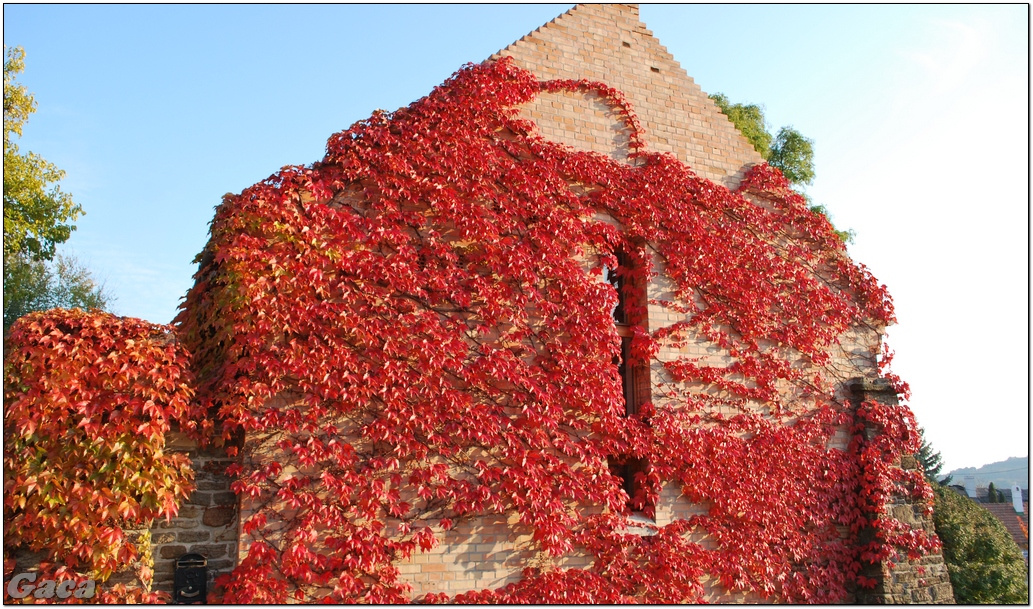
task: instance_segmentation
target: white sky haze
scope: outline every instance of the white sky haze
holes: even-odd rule
[[[950,470],[1029,454],[1029,13],[1026,5],[641,5],[640,17],[704,91],[763,106],[772,132],[788,124],[815,141],[817,178],[806,192],[829,209],[836,227],[857,231],[850,253],[890,288],[900,321],[888,333],[896,370],[913,388],[911,407]],[[308,164],[322,157],[327,137],[380,108],[394,110],[430,92],[463,64],[482,60],[568,9],[572,5],[4,5],[4,44],[26,49],[25,72],[20,78],[39,103],[18,143],[68,172],[63,186],[86,211],[65,248],[107,283],[116,313],[168,324],[189,287],[215,206],[226,192],[238,192],[289,164]]]

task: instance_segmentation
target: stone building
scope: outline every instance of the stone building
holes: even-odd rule
[[[641,142],[649,150],[671,154],[700,177],[729,191],[737,191],[751,168],[764,162],[760,156],[642,23],[635,4],[579,5],[490,57],[491,62],[508,56],[516,67],[532,72],[540,81],[565,80],[598,82],[621,92],[641,123]],[[546,558],[532,542],[533,532],[521,527],[512,513],[488,513],[459,520],[453,528],[438,532],[436,547],[393,562],[399,581],[409,584],[413,600],[435,592],[451,596],[470,591],[498,589],[521,580],[525,567],[538,565],[557,570],[588,568],[593,560],[584,551]],[[158,524],[151,532],[157,588],[171,590],[175,558],[194,552],[206,556],[212,577],[233,570],[257,538],[241,531],[241,522],[262,509],[257,499],[239,499],[230,489],[226,470],[235,460],[214,449],[203,450],[177,439],[173,447],[192,452],[198,487],[174,521]],[[630,133],[628,120],[600,92],[569,86],[541,91],[518,111],[545,140],[596,153],[619,163],[633,163],[636,133]],[[852,326],[834,341],[826,369],[836,371],[834,400],[856,406],[867,399],[896,407],[896,393],[878,378],[882,326],[873,324]],[[651,402],[654,408],[666,408],[668,395],[659,389],[673,383],[669,363],[690,359],[700,366],[725,367],[733,359],[707,335],[689,333],[679,341],[662,342],[649,363],[620,369],[627,412],[634,415],[633,404]],[[845,600],[865,602],[950,602],[952,598],[943,559],[935,553],[920,558],[878,561],[865,573],[875,582],[872,590],[851,588]],[[672,333],[688,315],[679,301],[679,287],[664,271],[664,262],[657,254],[646,254],[658,272],[643,289],[636,319],[617,319],[617,330],[628,350],[635,332]],[[648,537],[661,528],[708,514],[707,502],[690,500],[677,483],[667,483],[649,503],[649,510],[635,509],[627,524],[629,533]],[[226,279],[205,279],[220,271],[217,252],[208,251],[198,275],[199,283],[188,300],[182,321],[200,314],[191,310],[219,290],[228,291]],[[729,591],[720,578],[704,573],[699,578],[702,600],[717,602],[750,602],[768,599],[758,591]],[[932,534],[930,518],[908,498],[890,495],[887,512],[917,530]],[[624,479],[630,495],[635,493],[645,467],[629,461],[613,471]],[[848,425],[836,420],[830,442],[840,452],[854,450]],[[301,401],[301,389],[277,393],[265,407],[289,409]],[[226,352],[197,341],[208,340],[200,330],[191,346],[195,356],[228,359]],[[330,199],[310,188],[301,203],[326,198],[340,205],[351,186],[344,186]],[[691,539],[705,551],[719,551],[721,543],[695,532]],[[742,412],[769,413],[775,407],[750,397]],[[867,533],[843,531],[840,535],[846,545]],[[697,395],[710,396],[720,392],[704,386]],[[893,466],[914,469],[908,457]],[[777,206],[757,195],[758,206]],[[732,418],[740,407],[729,407],[727,416]],[[242,442],[262,443],[252,434]]]

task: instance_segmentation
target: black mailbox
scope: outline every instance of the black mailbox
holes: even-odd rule
[[[173,604],[205,604],[207,595],[207,577],[208,573],[207,558],[202,555],[194,553],[188,553],[177,559],[174,577],[173,598]]]

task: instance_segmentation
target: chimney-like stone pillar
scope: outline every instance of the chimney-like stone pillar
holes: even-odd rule
[[[903,555],[894,562],[889,560],[866,566],[861,574],[878,581],[874,589],[857,589],[856,601],[861,604],[912,604],[921,603],[954,604],[955,600],[946,565],[942,553],[937,552],[912,560]],[[882,378],[853,378],[847,384],[854,406],[858,406],[869,399],[888,406],[899,406],[898,396],[889,380]],[[886,514],[929,534],[935,534],[933,517],[924,513],[923,506],[913,503],[910,497],[896,495],[891,498],[886,507]],[[914,455],[904,455],[894,466],[907,470],[919,470],[922,466]],[[866,426],[864,433],[866,441],[874,440],[878,431],[875,427]],[[873,532],[862,532],[858,543],[866,543]]]

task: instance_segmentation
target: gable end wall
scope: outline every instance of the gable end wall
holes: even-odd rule
[[[579,5],[493,55],[491,59],[509,55],[520,67],[532,71],[540,80],[583,79],[602,82],[621,91],[627,96],[645,131],[645,142],[649,150],[673,153],[701,176],[735,189],[745,169],[752,165],[762,163],[763,159],[640,20],[637,6],[624,4]],[[554,96],[544,95],[526,108],[527,115],[537,123],[541,134],[548,139],[581,148],[610,153],[606,146],[593,145],[594,139],[610,140],[609,134],[592,133],[590,128],[576,127],[592,104],[570,99],[559,100]]]
[[[702,177],[734,189],[746,168],[764,161],[639,19],[637,5],[579,5],[492,56],[511,56],[520,67],[531,70],[541,79],[588,79],[619,89],[627,96],[645,131],[644,140],[649,150],[673,153]],[[439,547],[397,563],[402,579],[411,584],[414,599],[429,592],[457,593],[486,588],[497,588],[520,579],[521,568],[543,558],[527,550],[530,533],[505,517],[488,516],[463,523],[442,537]],[[229,479],[214,472],[191,498],[178,518],[151,531],[156,565],[156,588],[171,591],[174,559],[186,551],[209,554],[212,572],[227,572],[246,553],[247,539],[239,539],[239,522],[249,514],[246,504],[239,513],[227,504]],[[608,107],[592,95],[544,94],[521,110],[536,123],[542,136],[581,149],[593,150],[619,158],[626,157],[626,139],[622,139],[621,126]],[[845,341],[844,366],[863,375],[875,374],[874,359],[879,343],[878,332],[859,333]],[[702,507],[688,504],[673,485],[666,488],[657,507],[656,524],[663,525],[698,512]],[[876,600],[883,602],[930,600],[920,595],[903,596],[905,591],[925,588],[910,571]],[[728,593],[704,581],[709,602],[752,602],[760,599]],[[651,331],[680,319],[675,313],[650,305],[648,325]],[[585,567],[591,562],[587,556],[571,555],[556,561],[554,566]],[[666,297],[670,288],[661,277],[650,287],[651,296]],[[197,471],[208,461],[220,462],[221,455],[193,455]],[[706,345],[691,345],[693,355],[706,356]],[[663,351],[661,359],[685,354]],[[891,582],[893,572],[875,574]],[[936,599],[944,601],[947,591]]]

